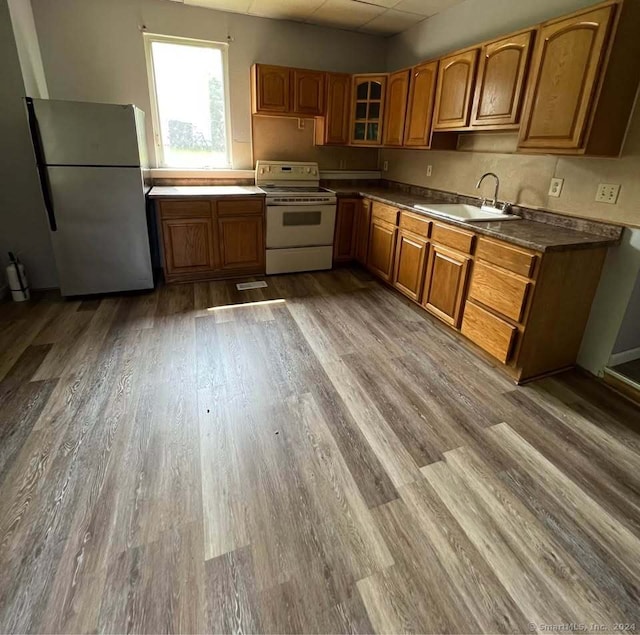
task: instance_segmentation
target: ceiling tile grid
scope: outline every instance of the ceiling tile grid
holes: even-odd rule
[[[391,36],[404,31],[421,21],[464,0],[182,0],[184,4],[268,18],[291,20],[369,33],[384,36]]]

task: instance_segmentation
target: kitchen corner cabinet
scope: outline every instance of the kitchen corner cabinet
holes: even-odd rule
[[[335,226],[333,258],[333,262],[347,262],[353,260],[355,253],[355,237],[357,218],[360,206],[360,199],[355,199],[339,198],[338,200]]]
[[[387,79],[387,75],[354,75],[352,86],[352,109],[350,142],[354,145],[381,145]]]
[[[431,134],[438,65],[437,60],[416,66],[411,70],[409,92],[404,137],[404,146],[429,148],[431,141]]]
[[[478,48],[468,50],[452,54],[441,59],[438,74],[433,129],[438,130],[449,130],[464,129],[469,125],[478,52]]]
[[[529,30],[484,44],[481,50],[471,118],[471,126],[482,128],[517,128],[519,123],[530,56],[533,31]]]
[[[403,144],[408,92],[409,86],[409,70],[403,70],[389,75],[387,83],[386,97],[384,113],[383,138],[383,145],[388,146],[402,146]]]
[[[166,282],[184,282],[264,273],[265,265],[264,221],[264,199],[260,197],[224,197],[224,200],[210,199],[173,199],[156,201],[163,249],[163,260]]]
[[[640,22],[640,3],[635,0],[622,3],[611,1],[541,25],[537,37],[520,132],[519,149],[529,152],[551,152],[561,154],[587,154],[597,156],[617,156],[620,152],[640,79],[640,40],[637,29]]]
[[[349,131],[351,104],[351,76],[347,74],[327,73],[325,85],[325,115],[316,119],[316,145],[345,145],[349,143]]]

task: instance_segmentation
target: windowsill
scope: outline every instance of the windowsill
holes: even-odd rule
[[[254,170],[218,169],[191,169],[169,168],[151,168],[149,171],[151,178],[174,178],[187,179],[191,178],[195,179],[210,178],[208,179],[249,178],[254,178],[255,174]]]

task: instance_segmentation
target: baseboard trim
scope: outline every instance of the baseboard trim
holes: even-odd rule
[[[606,367],[603,378],[603,381],[621,395],[632,401],[637,405],[640,405],[640,386],[634,382],[619,373]]]
[[[635,348],[631,349],[619,353],[615,353],[611,355],[608,365],[610,367],[614,366],[639,359],[640,359],[640,347]]]

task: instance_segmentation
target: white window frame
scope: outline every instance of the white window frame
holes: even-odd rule
[[[162,139],[160,119],[156,88],[155,73],[152,50],[152,43],[157,42],[195,46],[219,50],[222,56],[224,91],[224,100],[227,147],[227,164],[218,168],[205,167],[199,168],[189,168],[189,171],[210,171],[214,169],[227,170],[232,169],[232,134],[230,100],[230,88],[228,66],[228,43],[224,43],[173,36],[148,33],[143,33],[151,108],[151,117],[154,136],[154,145],[156,157],[156,164],[157,168],[176,169],[186,169],[182,166],[167,165],[165,161]]]

